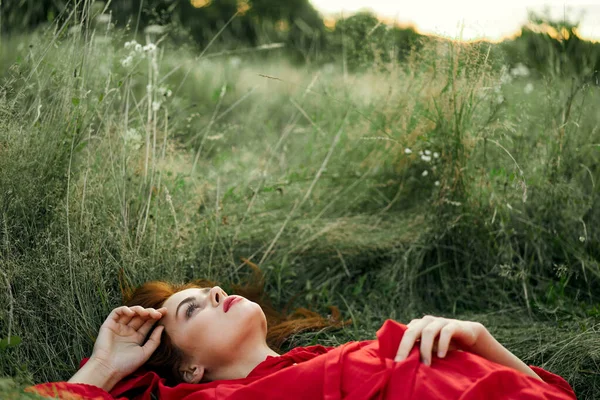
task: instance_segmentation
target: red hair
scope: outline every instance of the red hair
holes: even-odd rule
[[[341,321],[338,307],[330,306],[331,316],[326,318],[315,312],[305,308],[299,308],[286,316],[286,309],[282,312],[276,311],[264,293],[264,278],[258,266],[247,260],[243,260],[253,269],[252,279],[246,285],[233,285],[233,292],[246,298],[260,305],[266,317],[268,327],[266,340],[269,347],[279,352],[282,344],[293,334],[304,331],[326,328],[338,328],[351,323],[351,320]],[[139,305],[145,308],[161,308],[165,301],[175,293],[191,288],[202,288],[216,286],[216,282],[202,279],[183,284],[179,284],[162,281],[151,281],[133,289],[121,279],[124,305],[129,306]],[[163,330],[159,347],[145,364],[148,368],[155,371],[170,384],[176,384],[184,381],[179,370],[183,359],[183,354],[181,350],[174,346],[168,334]]]

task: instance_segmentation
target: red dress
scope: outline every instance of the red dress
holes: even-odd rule
[[[95,386],[62,382],[41,384],[26,389],[44,395],[58,395],[60,399],[137,400],[226,400],[284,399],[289,400],[321,399],[325,400],[404,399],[432,400],[437,399],[473,400],[518,399],[528,400],[539,399],[558,400],[577,399],[571,387],[562,377],[535,366],[530,366],[544,381],[539,380],[471,353],[462,351],[450,351],[443,360],[433,356],[431,367],[421,363],[418,345],[413,348],[406,360],[399,362],[393,361],[406,326],[388,319],[377,332],[377,339],[358,342],[351,342],[335,347],[325,347],[320,345],[296,348],[278,357],[269,356],[244,379],[222,380],[199,384],[180,384],[174,387],[165,386],[164,380],[153,372],[140,370],[121,381],[108,393]]]

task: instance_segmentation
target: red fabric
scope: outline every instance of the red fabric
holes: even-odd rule
[[[180,384],[174,387],[165,386],[165,381],[152,372],[140,370],[123,380],[109,393],[93,386],[61,382],[41,384],[27,389],[42,394],[51,393],[54,389],[61,399],[142,400],[152,400],[156,398],[163,400],[196,400],[311,399],[335,400],[392,399],[417,399],[421,400],[446,399],[467,400],[524,399],[570,400],[577,399],[571,387],[562,377],[537,367],[530,366],[545,382],[467,352],[451,351],[441,360],[434,355],[431,367],[421,363],[418,345],[414,347],[406,360],[397,363],[393,361],[406,326],[388,319],[377,333],[377,340],[350,342],[335,348],[320,346],[298,347],[279,357],[269,356],[244,379],[217,381],[199,384]]]

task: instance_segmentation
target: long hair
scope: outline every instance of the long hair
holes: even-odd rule
[[[234,293],[242,296],[260,305],[267,319],[267,335],[266,339],[268,346],[279,353],[281,345],[292,335],[299,332],[327,328],[339,328],[353,322],[349,320],[341,321],[339,309],[334,306],[330,306],[331,316],[326,318],[315,312],[305,308],[299,308],[288,314],[287,307],[281,312],[276,311],[264,292],[264,277],[259,267],[247,260],[243,261],[253,269],[253,274],[250,280],[244,285],[232,285]],[[153,281],[147,282],[134,289],[126,283],[121,275],[121,288],[123,296],[123,304],[130,307],[136,305],[146,308],[160,309],[166,300],[175,293],[191,288],[203,288],[215,286],[216,282],[202,279],[180,284],[162,281]],[[183,382],[183,378],[179,370],[184,357],[182,351],[173,344],[167,332],[163,329],[159,346],[153,353],[144,366],[149,369],[155,371],[171,385]]]

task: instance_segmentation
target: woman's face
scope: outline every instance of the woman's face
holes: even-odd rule
[[[265,316],[260,306],[240,296],[228,296],[219,286],[201,289],[194,288],[181,291],[169,297],[163,305],[168,311],[161,321],[173,344],[184,353],[184,365],[200,364],[208,371],[214,368],[233,364],[243,352],[260,342],[264,342],[267,331],[267,324]],[[229,305],[226,313],[225,305],[233,299],[236,300]]]

